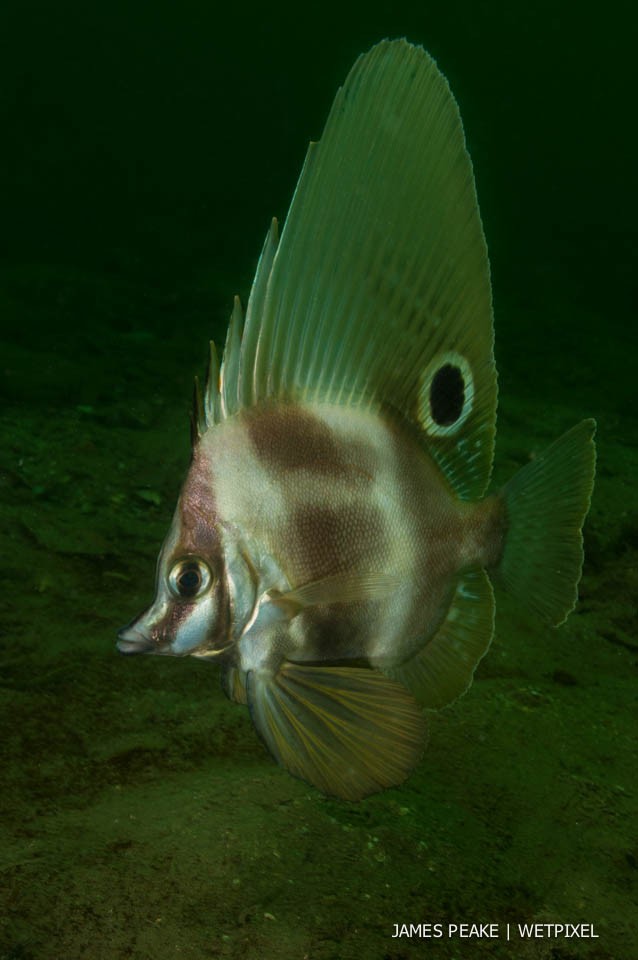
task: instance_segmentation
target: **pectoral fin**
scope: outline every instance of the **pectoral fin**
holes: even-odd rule
[[[375,670],[363,668],[311,666],[285,662],[275,675],[251,670],[247,678],[247,698],[253,721],[259,733],[276,760],[292,774],[307,781],[326,794],[353,801],[400,783],[406,778],[421,756],[426,740],[425,720],[416,702],[404,687]]]
[[[288,608],[293,615],[306,607],[333,603],[383,599],[401,589],[407,582],[407,577],[372,573],[343,573],[317,580],[283,593],[274,590],[270,591],[269,596],[273,603]]]

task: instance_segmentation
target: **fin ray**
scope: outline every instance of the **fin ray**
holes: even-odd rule
[[[282,594],[272,590],[270,596],[274,602],[283,606],[289,605],[293,609],[299,610],[307,607],[325,604],[344,603],[382,599],[405,587],[406,581],[405,575],[395,575],[367,573],[346,573],[331,576],[305,584]]]
[[[438,709],[454,701],[470,687],[476,667],[488,649],[493,635],[494,621],[494,601],[492,588],[485,570],[477,569],[463,574],[460,578],[446,619],[430,642],[416,655],[404,663],[384,670],[385,674],[405,685],[424,708]]]
[[[310,146],[278,247],[268,240],[254,281],[249,322],[241,345],[241,363],[229,362],[224,381],[241,371],[237,405],[274,401],[319,401],[375,407],[390,404],[422,431],[433,454],[461,497],[481,496],[490,476],[494,439],[496,394],[489,268],[472,173],[458,108],[446,81],[424,49],[399,41],[384,41],[359,58],[336,97],[321,140]],[[441,380],[439,367],[456,364],[457,373]],[[440,423],[434,415],[443,402],[444,418]],[[224,412],[236,408],[224,398]],[[450,386],[459,394],[446,399]]]
[[[238,393],[239,385],[240,351],[244,321],[242,307],[238,296],[235,296],[233,310],[228,328],[220,374],[220,392],[221,414],[224,418],[231,416],[239,410],[239,398]]]
[[[426,740],[425,720],[413,697],[399,684],[375,670],[355,667],[314,666],[285,662],[275,675],[250,671],[247,678],[247,695],[252,718],[259,733],[276,760],[291,773],[311,783],[324,793],[350,800],[357,800],[403,781],[420,757]]]
[[[551,625],[558,626],[565,620],[576,604],[583,562],[582,527],[590,505],[595,473],[595,420],[590,419],[582,421],[558,439],[541,455],[521,469],[505,486],[501,492],[506,507],[508,527],[501,562],[494,572],[513,595]]]
[[[260,334],[260,322],[263,314],[268,281],[279,240],[277,219],[273,218],[263,246],[261,255],[258,263],[247,306],[245,324],[242,339],[238,372],[238,397],[240,405],[251,406],[256,400],[259,394],[255,387],[255,370],[252,364]]]
[[[246,673],[236,666],[229,665],[222,668],[221,679],[222,688],[227,698],[236,703],[244,705],[247,705],[246,680]]]

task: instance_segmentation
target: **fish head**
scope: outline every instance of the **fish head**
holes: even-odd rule
[[[223,532],[215,511],[212,487],[206,461],[196,448],[190,469],[180,495],[170,529],[161,549],[157,563],[155,597],[150,607],[118,632],[118,650],[124,654],[151,653],[163,655],[213,657],[223,652],[230,646],[230,599],[222,546]]]

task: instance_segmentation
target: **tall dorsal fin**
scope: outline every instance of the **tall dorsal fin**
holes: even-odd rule
[[[311,144],[278,247],[269,233],[259,265],[238,358],[236,332],[227,341],[233,357],[224,356],[222,409],[225,416],[242,407],[274,401],[316,401],[372,407],[391,406],[420,429],[429,449],[461,497],[481,496],[490,474],[494,443],[496,391],[489,267],[472,174],[458,108],[445,79],[425,50],[401,41],[383,41],[357,60],[334,102],[320,143]]]

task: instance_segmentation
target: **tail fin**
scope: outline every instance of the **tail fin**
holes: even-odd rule
[[[552,625],[560,625],[575,607],[583,560],[582,526],[589,508],[595,473],[595,446],[593,441],[596,425],[595,420],[589,419],[579,423],[556,441],[540,456],[521,469],[500,492],[505,503],[508,525],[502,557],[496,572],[510,593]]]

